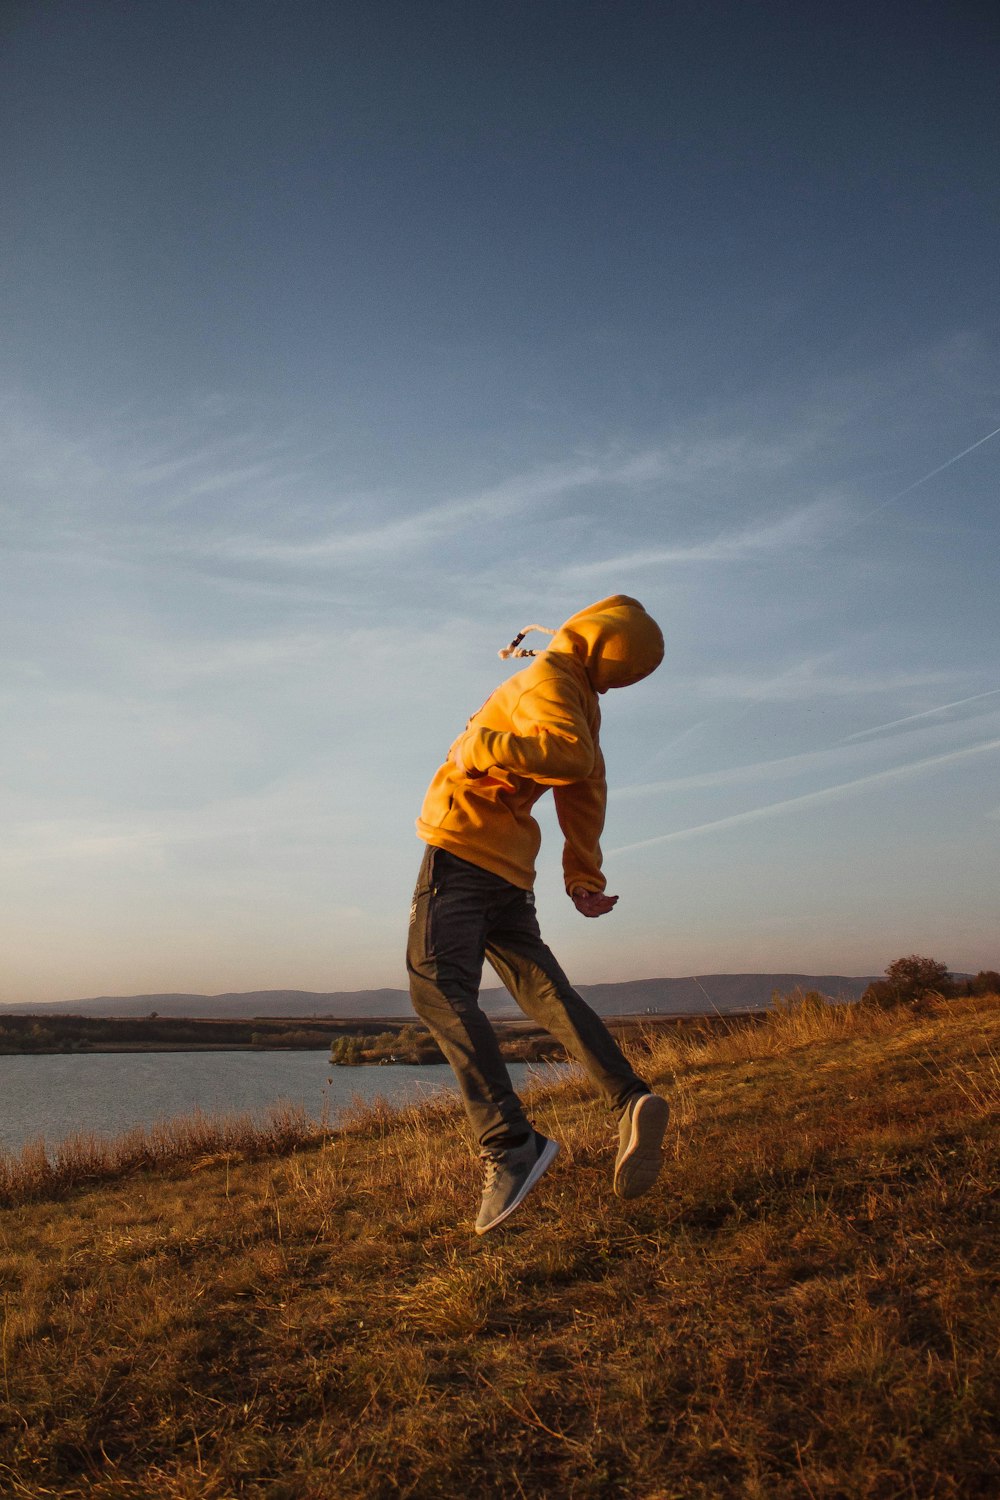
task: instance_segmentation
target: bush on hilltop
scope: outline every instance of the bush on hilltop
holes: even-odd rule
[[[935,959],[914,955],[893,960],[885,970],[886,978],[871,983],[862,996],[862,1001],[889,1007],[898,1006],[921,1008],[930,1000],[937,997],[949,997],[957,992],[946,965]]]

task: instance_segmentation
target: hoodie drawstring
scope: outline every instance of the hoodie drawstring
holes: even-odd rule
[[[498,655],[501,659],[535,657],[538,653],[531,649],[518,649],[521,642],[528,633],[535,631],[554,636],[558,631],[536,624],[531,624],[521,629],[507,646],[499,650]]]

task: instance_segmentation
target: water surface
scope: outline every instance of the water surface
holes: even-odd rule
[[[112,1136],[135,1126],[186,1112],[262,1114],[279,1100],[301,1105],[312,1118],[335,1124],[339,1112],[356,1098],[367,1102],[381,1095],[394,1104],[409,1104],[443,1091],[456,1093],[451,1069],[441,1065],[332,1067],[324,1051],[246,1051],[228,1052],[113,1053],[0,1056],[0,1149],[17,1150],[27,1141],[42,1137],[51,1145],[79,1130]],[[545,1066],[514,1064],[509,1067],[514,1087],[522,1088],[528,1075],[545,1076]]]

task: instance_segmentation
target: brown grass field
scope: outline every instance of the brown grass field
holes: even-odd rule
[[[360,1112],[333,1136],[288,1113],[264,1124],[191,1120],[115,1143],[71,1142],[53,1163],[36,1151],[0,1163],[0,1495],[12,1497],[322,1500],[332,1497],[628,1497],[632,1500],[990,1498],[1000,1493],[996,1201],[1000,999],[944,1001],[922,1014],[802,1005],[720,1034],[659,1034],[638,1058],[675,1104],[665,1173],[650,1196],[627,1206],[609,1191],[616,1131],[580,1079],[538,1086],[530,1101],[537,1124],[563,1144],[553,1169],[503,1230],[475,1238],[480,1172],[456,1105]]]

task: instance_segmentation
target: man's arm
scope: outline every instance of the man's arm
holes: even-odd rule
[[[553,787],[565,786],[592,776],[598,754],[590,728],[582,708],[560,679],[554,676],[543,680],[521,698],[510,717],[518,732],[496,731],[474,725],[453,744],[451,759],[469,774],[486,773],[495,767]]]
[[[603,757],[598,747],[595,766],[589,778],[572,785],[556,787],[553,792],[559,823],[564,835],[563,865],[566,888],[578,911],[584,916],[595,917],[605,914],[613,908],[619,898],[606,895],[600,841],[606,811],[606,783]]]
[[[583,705],[560,677],[546,678],[521,698],[510,717],[516,732],[496,731],[475,725],[458,738],[450,749],[449,758],[462,773],[476,779],[498,768],[552,787],[559,821],[565,838],[563,861],[566,888],[578,911],[588,917],[597,917],[611,910],[619,898],[605,895],[599,839],[605,817],[606,789],[604,761]]]

